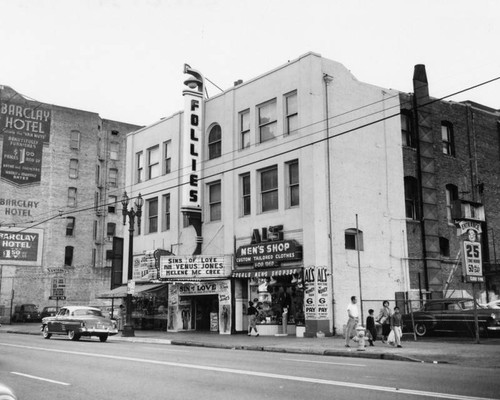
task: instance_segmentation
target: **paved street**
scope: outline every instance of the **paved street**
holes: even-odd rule
[[[34,392],[37,399],[121,399],[125,398],[150,399],[186,399],[202,397],[208,399],[253,399],[258,398],[281,399],[307,398],[322,399],[394,399],[429,398],[462,399],[499,399],[500,382],[497,378],[498,368],[474,368],[458,365],[421,363],[409,361],[342,357],[270,351],[243,351],[220,348],[167,345],[167,340],[150,337],[127,339],[116,337],[104,344],[95,339],[74,342],[62,337],[45,340],[39,336],[7,333],[3,326],[0,338],[0,380],[13,388],[21,399],[34,398]],[[245,338],[256,341],[275,338]],[[495,350],[496,345],[484,345]],[[318,343],[318,339],[305,339]]]

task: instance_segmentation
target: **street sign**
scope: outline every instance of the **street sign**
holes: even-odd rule
[[[482,259],[481,246],[480,242],[463,241],[464,267],[464,272],[467,282],[471,282],[475,283],[484,281],[482,267]]]
[[[49,300],[66,300],[66,296],[49,296]]]

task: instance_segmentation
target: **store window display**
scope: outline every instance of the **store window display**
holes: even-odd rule
[[[282,324],[284,315],[286,316],[288,324],[304,324],[304,314],[303,310],[304,304],[304,297],[302,281],[299,275],[280,276],[263,278],[255,278],[250,283],[250,299],[252,299],[259,313],[257,319],[257,324]]]

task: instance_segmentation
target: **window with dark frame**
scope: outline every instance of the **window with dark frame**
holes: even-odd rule
[[[66,236],[74,236],[75,222],[75,217],[66,217]]]
[[[70,135],[70,148],[73,149],[78,150],[80,147],[80,132],[77,130],[71,130]]]
[[[70,159],[69,172],[69,177],[74,179],[78,178],[78,167],[79,163],[78,159]]]
[[[108,179],[108,183],[110,187],[117,187],[118,171],[116,168],[110,168],[109,171]]]
[[[154,233],[158,231],[158,200],[159,199],[155,198],[153,199],[147,200],[147,213],[148,223],[147,232],[150,233]]]
[[[419,220],[419,202],[418,183],[416,178],[410,176],[404,178],[405,206],[406,218],[414,220]]]
[[[147,150],[148,160],[148,179],[152,179],[158,177],[160,174],[160,167],[159,150],[159,146],[157,145]]]
[[[72,266],[73,260],[74,247],[72,246],[66,246],[65,249],[65,254],[64,265],[68,266]]]
[[[107,238],[111,238],[115,236],[116,234],[116,223],[110,222],[108,222],[107,225]]]
[[[276,99],[271,101],[258,107],[258,114],[259,134],[260,142],[262,143],[272,139],[276,138],[277,134],[277,110]]]
[[[450,122],[446,121],[442,121],[441,124],[442,151],[445,155],[455,156],[454,139],[453,130],[453,126]]]
[[[294,207],[300,205],[300,198],[299,175],[299,168],[298,159],[287,163],[288,175],[288,203],[289,207]]]
[[[276,165],[267,169],[260,171],[261,200],[261,211],[264,212],[276,210],[278,209],[278,169]]]
[[[108,213],[114,214],[115,212],[116,214],[116,210],[117,196],[111,195],[109,196],[108,197]]]
[[[459,199],[458,192],[458,187],[455,185],[451,184],[447,184],[445,188],[446,197],[446,201],[447,219],[448,223],[452,224],[454,223],[453,216],[453,206],[455,202],[455,201]]]
[[[164,174],[167,174],[171,172],[171,140],[167,140],[169,141],[164,142]]]
[[[416,146],[415,140],[412,127],[412,114],[410,110],[401,110],[401,115],[400,113],[401,121],[402,145],[408,147],[415,148]]]
[[[352,250],[358,250],[363,251],[364,248],[363,243],[363,233],[361,230],[357,230],[354,228],[350,228],[345,230],[345,249]]]
[[[210,160],[221,157],[221,149],[222,141],[221,128],[218,124],[213,126],[210,130],[208,137],[208,155]]]
[[[250,173],[246,173],[241,175],[241,182],[242,204],[242,214],[243,216],[250,215],[251,213],[251,190]]]
[[[450,248],[449,241],[448,239],[443,237],[439,237],[440,253],[441,256],[444,257],[449,258],[450,256]]]
[[[250,112],[249,110],[245,110],[239,114],[240,130],[240,148],[243,149],[250,147]]]
[[[285,134],[290,135],[298,132],[298,112],[297,95],[297,91],[289,94],[285,95]]]
[[[209,207],[210,221],[217,221],[221,220],[221,182],[216,182],[208,185],[209,199]]]
[[[170,200],[170,194],[165,194],[162,196],[163,208],[162,231],[170,230],[171,219]]]
[[[139,183],[144,181],[144,164],[143,151],[136,153],[136,183]]]

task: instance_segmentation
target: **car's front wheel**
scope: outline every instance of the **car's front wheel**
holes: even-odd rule
[[[44,339],[50,339],[51,335],[52,336],[49,332],[49,330],[48,325],[45,325],[43,329],[42,334]]]
[[[69,330],[67,333],[69,339],[74,341],[78,341],[80,339],[80,335],[79,335],[72,330]]]
[[[102,335],[100,335],[99,338],[101,342],[106,342],[108,338],[108,335],[106,334]]]
[[[423,323],[416,323],[415,326],[415,331],[416,335],[422,337],[426,335],[427,333],[427,328],[425,324]]]

